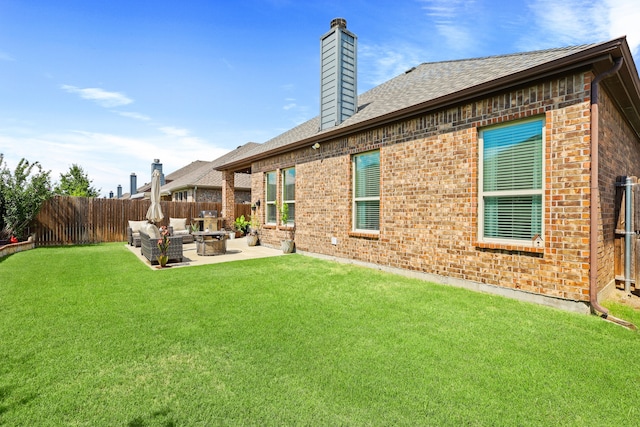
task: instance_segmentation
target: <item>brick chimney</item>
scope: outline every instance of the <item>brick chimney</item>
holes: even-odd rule
[[[137,193],[137,177],[135,173],[131,173],[130,178],[130,196],[132,196]]]

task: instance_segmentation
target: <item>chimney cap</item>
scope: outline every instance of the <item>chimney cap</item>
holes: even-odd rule
[[[331,21],[330,27],[333,28],[335,27],[344,28],[346,29],[347,25],[346,19],[342,18],[336,18]]]

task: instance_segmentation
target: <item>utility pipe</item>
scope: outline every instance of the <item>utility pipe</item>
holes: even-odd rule
[[[627,176],[625,182],[625,255],[624,259],[625,279],[624,278],[625,286],[625,293],[630,296],[631,270],[631,262],[632,264],[631,256],[632,238],[634,234],[632,230],[633,226],[632,221],[632,191],[633,183],[631,177]]]
[[[602,73],[595,77],[591,84],[591,97],[590,134],[591,167],[590,186],[590,269],[589,292],[589,301],[592,312],[600,312],[602,317],[606,319],[609,315],[608,310],[603,307],[598,303],[597,296],[598,250],[598,212],[599,190],[599,165],[598,161],[599,137],[599,133],[598,124],[599,120],[598,103],[598,85],[601,80],[609,76],[618,72],[621,67],[624,59],[621,57],[616,59],[612,68]]]

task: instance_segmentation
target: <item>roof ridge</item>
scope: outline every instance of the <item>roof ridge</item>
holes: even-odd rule
[[[508,54],[500,54],[469,58],[465,58],[421,63],[417,66],[425,65],[440,64],[475,61],[487,59],[499,58],[518,57],[554,52],[558,52],[566,50],[583,50],[597,45],[601,43],[589,43],[591,44],[572,45],[561,47],[542,49],[531,51],[507,53]]]

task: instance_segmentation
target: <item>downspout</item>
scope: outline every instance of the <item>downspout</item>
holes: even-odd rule
[[[625,244],[624,269],[625,279],[624,277],[625,287],[625,292],[627,295],[631,294],[630,288],[631,278],[631,267],[632,261],[631,257],[632,245],[632,238],[635,233],[633,232],[632,215],[632,193],[633,183],[631,177],[627,176],[624,183],[625,189],[625,238],[624,236]]]
[[[630,328],[635,329],[635,325],[609,315],[608,310],[599,304],[597,298],[598,246],[598,228],[599,170],[598,156],[599,142],[599,133],[598,124],[599,120],[598,105],[598,85],[601,80],[608,77],[613,74],[617,73],[621,67],[624,59],[621,57],[616,59],[612,68],[602,73],[595,77],[591,84],[591,109],[590,122],[591,136],[590,140],[591,160],[591,166],[590,211],[590,267],[589,300],[592,312],[601,312],[601,317]]]

